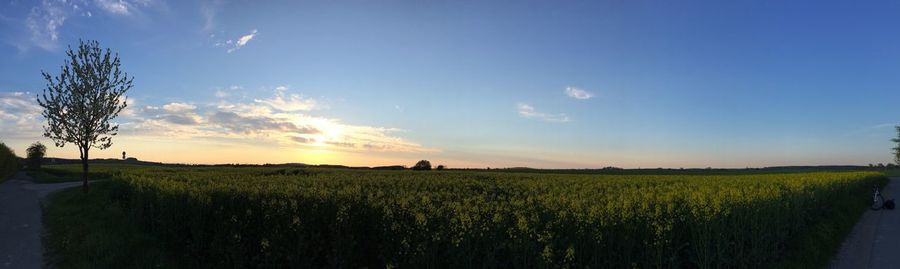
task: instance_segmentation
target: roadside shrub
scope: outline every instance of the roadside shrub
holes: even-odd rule
[[[387,171],[326,171],[311,176],[235,169],[209,170],[194,169],[160,170],[121,173],[114,182],[118,185],[116,199],[123,201],[134,220],[198,268],[272,268],[345,267],[455,268],[464,267],[509,268],[559,267],[622,268],[672,267],[687,268],[757,268],[771,266],[793,256],[802,259],[804,250],[824,247],[804,245],[810,234],[835,233],[847,227],[832,224],[837,219],[853,218],[865,209],[865,196],[873,184],[884,184],[883,174],[864,172],[697,176],[693,175],[571,175],[495,173],[456,173],[424,174]]]
[[[15,154],[13,150],[1,142],[0,143],[0,181],[4,180],[9,177],[15,174],[18,170],[20,165],[19,162],[19,158]]]

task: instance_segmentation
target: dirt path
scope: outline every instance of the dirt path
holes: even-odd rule
[[[856,225],[843,243],[838,253],[833,259],[830,267],[839,269],[850,268],[856,269],[869,268],[897,268],[900,263],[900,209],[892,210],[867,211]],[[900,201],[900,178],[893,177],[883,191],[885,198]]]
[[[43,249],[41,239],[42,227],[42,212],[40,204],[42,199],[51,192],[71,187],[80,186],[81,182],[73,182],[49,184],[34,184],[29,176],[23,172],[20,172],[0,185],[0,268],[41,268],[43,264]]]

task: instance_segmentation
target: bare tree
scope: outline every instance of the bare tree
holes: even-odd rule
[[[54,76],[42,71],[43,76],[47,82],[47,87],[37,100],[43,110],[42,114],[47,120],[47,124],[44,128],[44,136],[52,139],[57,147],[63,147],[67,143],[72,143],[78,147],[82,164],[83,192],[88,193],[88,171],[89,149],[94,148],[102,150],[108,148],[112,145],[111,137],[117,134],[118,125],[109,122],[114,118],[127,106],[127,97],[123,95],[132,87],[133,77],[129,78],[126,73],[120,70],[120,60],[117,53],[113,54],[109,49],[101,49],[97,41],[81,41],[76,51],[68,47],[67,57],[58,76]]]

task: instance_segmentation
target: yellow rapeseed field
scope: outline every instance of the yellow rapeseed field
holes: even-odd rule
[[[756,268],[777,264],[836,219],[859,217],[872,186],[884,182],[883,174],[870,172],[837,172],[711,175],[582,175],[456,171],[385,171],[273,168],[149,168],[124,170],[116,173],[114,195],[144,228],[203,267],[331,267],[468,268],[472,267],[685,268]]]

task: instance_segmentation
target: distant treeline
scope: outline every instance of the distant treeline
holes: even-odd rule
[[[648,174],[657,175],[676,174],[680,175],[689,174],[742,174],[755,173],[764,174],[769,173],[832,172],[873,170],[873,168],[864,166],[840,165],[831,165],[829,166],[787,166],[756,168],[649,168],[627,169],[615,167],[609,167],[598,169],[540,169],[524,167],[488,169],[495,172],[528,173],[574,174],[594,174],[617,175],[635,175]],[[482,169],[470,169],[473,170],[484,170]]]
[[[580,174],[631,175],[651,174],[655,175],[676,174],[680,175],[687,174],[738,174],[757,173],[761,174],[772,173],[809,172],[830,172],[876,170],[886,168],[877,166],[831,165],[824,166],[785,166],[754,168],[647,168],[629,169],[614,167],[608,167],[596,169],[544,169],[524,167],[500,168],[456,168],[447,170],[462,171],[484,171],[518,173]],[[93,164],[132,164],[154,166],[187,167],[271,167],[304,168],[340,169],[359,170],[406,170],[412,168],[402,165],[367,167],[361,166],[330,165],[326,164],[316,165],[297,163],[267,164],[184,164],[141,161],[134,158],[128,158],[127,160],[115,159],[94,159],[89,162]],[[75,159],[47,158],[46,164],[78,164],[81,162]]]
[[[136,158],[129,158],[125,160],[117,159],[94,159],[90,160],[90,164],[126,164],[139,165],[156,166],[179,167],[279,167],[302,168],[350,169],[371,170],[403,170],[408,168],[402,165],[367,167],[358,167],[338,165],[314,165],[299,163],[265,164],[242,164],[238,163],[224,164],[194,164],[172,163],[168,163],[144,161],[137,160]],[[44,163],[51,164],[80,164],[80,160],[75,159],[53,158],[45,158]]]

